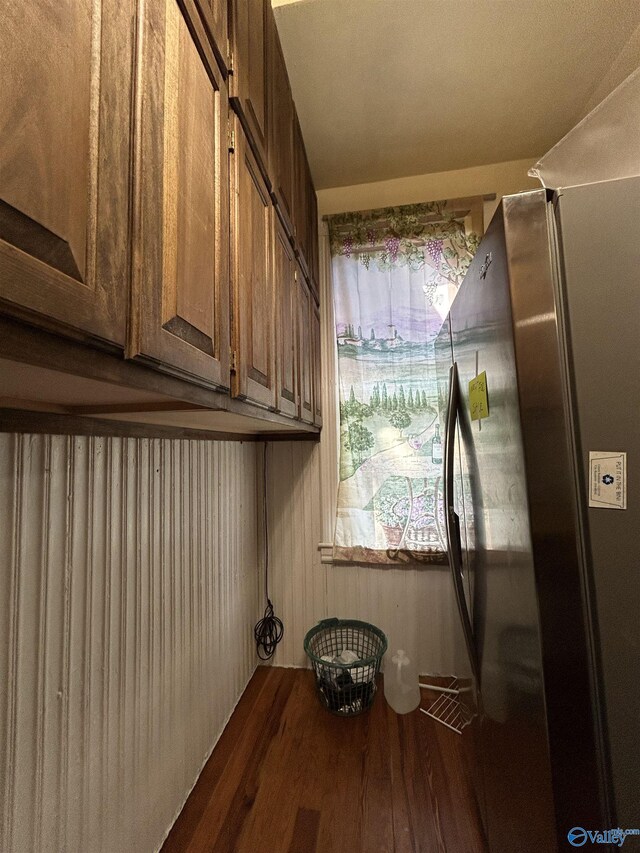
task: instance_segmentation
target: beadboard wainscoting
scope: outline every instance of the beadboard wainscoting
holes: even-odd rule
[[[162,842],[257,664],[251,630],[262,609],[256,496],[259,446],[254,443],[87,438],[0,434],[0,849],[4,851],[154,851]]]
[[[268,479],[270,548],[269,581],[270,594],[276,613],[283,620],[285,628],[283,639],[272,662],[280,666],[307,666],[303,645],[305,632],[321,619],[332,616],[361,619],[375,624],[387,634],[391,646],[403,646],[418,657],[419,670],[424,673],[461,674],[459,650],[456,643],[458,630],[451,581],[447,567],[395,568],[322,563],[318,543],[325,540],[323,530],[328,507],[323,512],[321,482],[321,445],[302,442],[279,442],[270,444],[268,452],[268,470],[274,472]]]

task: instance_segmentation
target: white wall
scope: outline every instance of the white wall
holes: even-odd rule
[[[256,665],[251,631],[261,609],[256,534],[256,448],[255,444],[99,438],[0,435],[0,851],[26,851],[151,851],[159,847]]]
[[[269,476],[270,593],[276,612],[284,621],[285,634],[272,662],[284,666],[303,666],[307,664],[303,647],[304,634],[321,619],[334,616],[360,619],[375,624],[386,633],[391,644],[401,645],[418,652],[422,672],[452,672],[454,668],[453,630],[450,581],[446,567],[423,569],[329,565],[321,563],[317,545],[323,538],[321,510],[321,447],[305,442],[280,442],[269,445],[268,464],[274,476]],[[324,518],[330,520],[330,513],[325,513]]]
[[[416,203],[435,200],[461,198],[474,195],[496,194],[496,201],[485,203],[485,228],[493,214],[501,196],[540,187],[539,181],[528,177],[527,170],[536,163],[537,157],[530,160],[510,161],[445,172],[425,174],[385,181],[321,190],[317,194],[320,215],[356,210],[374,209],[380,207]]]
[[[318,542],[332,542],[337,482],[337,444],[335,386],[335,341],[330,289],[325,273],[328,263],[326,237],[321,237],[321,294],[324,426],[320,443],[274,442],[269,448],[269,527],[271,542],[270,594],[277,613],[285,622],[285,635],[273,661],[284,666],[304,666],[303,636],[319,619],[331,616],[358,618],[374,623],[387,633],[391,644],[415,650],[421,673],[456,673],[462,640],[450,580],[444,568],[383,568],[321,564]],[[496,201],[485,203],[485,227],[502,195],[540,186],[526,175],[532,160],[502,163],[456,171],[318,191],[319,214],[495,193]]]

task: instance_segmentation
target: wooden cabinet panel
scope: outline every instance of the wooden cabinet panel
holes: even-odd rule
[[[314,419],[313,388],[313,370],[312,307],[313,301],[307,284],[298,267],[295,275],[297,282],[298,306],[298,339],[297,343],[298,355],[299,383],[299,418],[308,423],[313,423]]]
[[[317,197],[309,171],[307,180],[308,194],[308,255],[309,275],[311,286],[316,302],[319,302],[319,237],[318,220]]]
[[[235,0],[232,4],[232,31],[233,49],[232,60],[233,74],[230,80],[230,95],[264,171],[268,171],[268,130],[269,126],[268,105],[268,50],[271,33],[271,28],[275,26],[270,0]]]
[[[0,140],[0,296],[5,312],[25,314],[36,322],[44,316],[58,328],[71,327],[118,344],[124,345],[128,271],[129,132],[133,43],[131,22],[132,2],[112,0],[59,0],[54,7],[44,0],[4,4],[0,38]]]
[[[312,362],[312,382],[313,404],[313,423],[318,426],[322,426],[322,382],[321,359],[321,338],[320,317],[319,306],[314,302],[312,303],[311,318]]]
[[[229,65],[228,49],[229,37],[228,14],[228,0],[196,0],[202,18],[206,28],[210,43],[220,67],[226,76]]]
[[[297,115],[294,115],[294,238],[297,254],[304,272],[308,279],[315,300],[319,302],[318,283],[318,238],[317,201],[302,135]]]
[[[298,414],[298,395],[297,318],[298,310],[297,283],[294,277],[296,264],[293,249],[284,229],[278,219],[276,230],[274,252],[274,283],[276,296],[277,338],[277,406],[280,412],[296,418]]]
[[[271,30],[269,67],[270,75],[269,124],[271,136],[269,146],[270,168],[273,194],[289,233],[293,235],[293,198],[294,176],[293,138],[294,126],[293,121],[294,109],[287,71],[275,23]]]
[[[308,266],[309,256],[308,251],[309,223],[308,166],[303,139],[297,115],[294,112],[294,237],[300,261],[304,271],[308,274]]]
[[[269,194],[257,164],[242,131],[239,127],[236,131],[236,149],[234,155],[234,284],[233,321],[236,362],[232,385],[232,394],[271,408],[276,407],[275,322],[274,281],[273,276],[274,212]]]
[[[138,68],[139,118],[136,172],[137,182],[135,292],[130,355],[137,355],[198,382],[215,387],[229,388],[228,104],[226,90],[204,32],[198,28],[198,12],[190,2],[178,4],[175,0],[152,0],[146,4],[143,25],[143,52]]]

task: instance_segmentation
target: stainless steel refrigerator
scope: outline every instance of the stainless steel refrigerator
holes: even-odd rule
[[[490,850],[496,853],[571,850],[587,837],[578,832],[640,826],[640,181],[634,178],[575,187],[554,193],[543,189],[503,198],[460,289],[436,343],[443,432],[445,436],[445,510],[451,569],[467,665],[475,689],[463,695],[475,717],[462,735]],[[630,838],[626,847],[640,846],[640,838]]]

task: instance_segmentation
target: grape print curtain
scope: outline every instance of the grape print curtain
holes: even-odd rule
[[[333,559],[369,563],[446,562],[442,510],[442,455],[443,425],[440,421],[434,343],[483,233],[481,197],[336,215],[328,218],[331,245],[340,413],[340,475]]]

